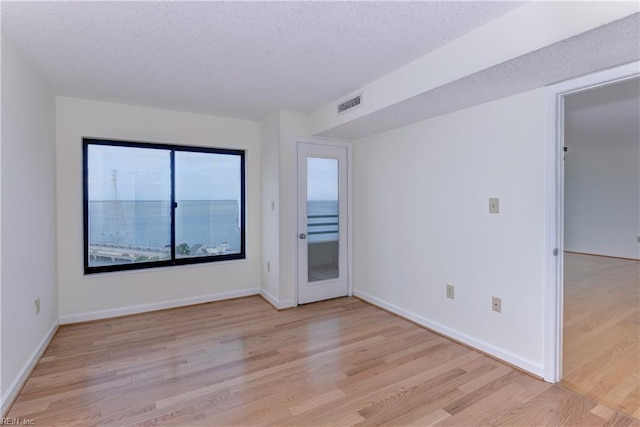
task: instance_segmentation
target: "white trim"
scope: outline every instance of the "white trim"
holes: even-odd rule
[[[300,143],[313,144],[334,146],[347,147],[351,147],[351,141],[343,139],[332,138],[326,137],[302,137],[295,139],[296,143]]]
[[[418,324],[424,327],[450,338],[472,347],[524,370],[538,376],[542,376],[544,370],[543,366],[524,359],[514,354],[454,330],[425,318],[419,315],[377,298],[361,291],[355,290],[353,295],[365,301]]]
[[[640,60],[632,63],[598,72],[554,85],[547,88],[547,107],[545,157],[545,280],[544,288],[545,302],[545,359],[544,380],[554,383],[562,379],[563,288],[564,214],[564,170],[563,157],[564,135],[564,97],[567,95],[634,78],[640,76]],[[558,256],[552,255],[556,249]]]
[[[288,300],[280,301],[271,294],[262,288],[260,291],[260,295],[270,304],[277,310],[280,310],[295,307],[296,305],[293,300]]]
[[[46,350],[58,329],[59,323],[57,319],[52,325],[29,358],[27,360],[18,374],[8,388],[6,392],[2,397],[2,404],[0,409],[1,417],[4,418],[20,391],[28,379],[31,373]]]
[[[251,288],[242,290],[219,293],[155,303],[138,305],[112,309],[69,315],[60,317],[60,324],[66,324],[97,320],[140,313],[204,303],[249,296],[260,294],[260,288]]]
[[[353,185],[352,170],[352,144],[346,144],[347,150],[347,178],[348,182],[347,187],[347,233],[347,248],[348,260],[347,265],[348,297],[353,295],[353,228],[352,220],[353,216],[352,212],[353,204],[352,202],[353,198],[353,193],[352,189]]]
[[[271,305],[276,309],[279,309],[279,301],[271,294],[267,291],[263,289],[260,290],[260,295]]]
[[[560,380],[561,374],[562,328],[554,326],[562,323],[562,319],[557,317],[562,315],[561,307],[562,295],[561,287],[556,284],[561,282],[560,271],[562,267],[561,247],[563,247],[558,230],[563,225],[558,222],[561,217],[558,211],[562,200],[557,191],[558,181],[563,176],[558,169],[562,163],[563,153],[562,149],[557,143],[556,139],[558,123],[563,121],[558,118],[558,111],[564,111],[556,104],[562,101],[548,90],[547,105],[548,120],[546,122],[547,143],[545,147],[545,215],[544,219],[545,237],[545,267],[544,274],[545,280],[544,293],[546,314],[544,318],[545,326],[545,367],[543,376],[546,381],[554,383]]]

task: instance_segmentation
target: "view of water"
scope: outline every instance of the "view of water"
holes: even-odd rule
[[[89,203],[89,240],[91,244],[121,244],[141,247],[162,248],[171,244],[170,227],[170,203],[158,201],[99,201]],[[191,247],[198,244],[217,246],[224,242],[229,244],[228,252],[238,252],[240,248],[240,236],[238,202],[233,200],[230,201],[178,201],[176,212],[176,245],[185,244]]]
[[[322,216],[322,218],[308,218],[308,242],[331,241],[338,240],[338,201],[334,200],[332,201],[307,201],[307,214],[309,217],[318,216]],[[314,224],[332,224],[328,225],[314,226]]]
[[[101,245],[128,246],[150,251],[167,250],[171,245],[170,226],[170,203],[158,201],[94,201],[89,203],[89,241],[91,245]],[[176,212],[176,245],[189,249],[193,255],[202,245],[211,248],[219,248],[224,244],[226,253],[238,253],[241,247],[239,221],[239,209],[238,202],[234,200],[218,200],[216,201],[178,201]],[[312,226],[321,223],[337,223],[338,201],[308,201],[308,215],[327,215],[336,217],[309,218],[309,234],[309,242],[333,240],[338,238],[337,225]],[[110,264],[115,261],[104,259],[91,259],[91,265],[101,265]]]
[[[121,244],[143,247],[160,248],[170,245],[170,203],[157,201],[122,201],[117,203],[112,201],[96,201],[89,204],[89,239],[91,244]],[[228,201],[179,201],[176,211],[176,244],[186,243],[190,247],[199,244],[217,246],[224,242],[229,244],[229,251],[240,250],[240,232],[238,221],[238,203],[234,200]],[[338,201],[308,201],[308,215],[338,215]],[[311,231],[328,231],[337,230],[337,226],[323,226],[313,227],[314,223],[337,222],[337,218],[311,218],[309,222]],[[310,241],[337,239],[337,232],[310,236]]]

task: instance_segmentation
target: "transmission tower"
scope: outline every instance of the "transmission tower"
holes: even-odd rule
[[[127,237],[128,232],[125,226],[125,220],[122,203],[119,197],[118,188],[118,170],[111,170],[111,180],[112,186],[111,190],[112,196],[111,200],[105,201],[104,207],[105,217],[103,224],[103,230],[101,236],[103,243],[112,244],[121,244],[123,239]]]

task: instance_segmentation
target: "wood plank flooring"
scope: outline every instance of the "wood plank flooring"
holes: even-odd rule
[[[354,298],[342,298],[277,312],[258,296],[61,327],[12,407],[8,416],[31,419],[38,426],[132,425],[217,426],[237,425],[318,426],[388,425],[393,426],[463,425],[640,426],[640,422],[563,388],[543,382]]]
[[[640,261],[628,260],[580,254],[565,253],[564,303],[563,386],[636,418],[640,418]]]

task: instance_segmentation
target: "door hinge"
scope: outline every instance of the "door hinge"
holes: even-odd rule
[[[554,248],[553,253],[554,256],[558,256],[559,251],[558,248]]]

